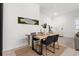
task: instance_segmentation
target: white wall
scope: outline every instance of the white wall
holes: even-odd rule
[[[40,30],[39,27],[40,29],[39,25],[30,25],[22,24],[18,24],[18,20],[17,17],[19,16],[29,18],[36,19],[40,21],[39,19],[40,15],[39,17],[39,9],[40,11],[39,7],[40,9],[39,5],[30,3],[28,4],[29,3],[23,4],[25,3],[21,4],[22,3],[18,4],[4,4],[4,8],[3,13],[4,11],[3,16],[3,50],[7,50],[22,46],[27,44],[26,39],[24,38],[26,38],[25,34],[33,32],[36,32]]]
[[[50,17],[46,16],[46,15],[41,13],[41,19],[44,21],[41,23],[46,23],[53,26],[53,30],[52,28],[53,31],[59,33],[62,37],[62,35],[66,37],[74,37],[75,31],[76,33],[75,28],[75,20],[78,19],[79,19],[79,10],[74,10],[76,11],[72,11],[68,13],[65,13],[61,15]],[[63,31],[62,29],[63,27]],[[52,16],[52,13],[51,14]],[[48,31],[48,30],[47,29],[47,31]]]
[[[60,34],[63,34],[65,37],[73,37],[75,32],[75,19],[79,19],[79,10],[73,11],[74,12],[67,13],[54,18],[52,18],[52,25],[53,25],[53,29],[54,29],[54,31],[59,32]],[[63,27],[63,31],[61,29]],[[61,32],[61,33],[60,32]]]

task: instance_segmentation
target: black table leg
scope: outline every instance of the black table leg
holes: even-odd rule
[[[41,49],[40,54],[42,55],[43,50],[43,46],[42,43],[43,39],[42,38],[40,44],[41,42]]]
[[[41,47],[40,45],[40,51],[38,52],[34,47],[34,40],[32,38],[32,50],[39,54],[40,55],[42,55],[42,42],[41,44],[42,40],[40,41],[41,45],[40,43]]]
[[[32,50],[34,50],[34,40],[32,38]]]

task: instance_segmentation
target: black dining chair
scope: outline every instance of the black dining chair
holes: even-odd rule
[[[32,36],[35,36],[36,34],[36,32],[31,33]]]
[[[42,40],[42,44],[44,44],[46,48],[46,56],[47,54],[47,50],[53,53],[55,53],[55,42],[58,42],[58,39],[59,35],[55,35],[51,36],[48,36],[43,42]],[[51,45],[53,42],[53,46],[51,47],[53,47],[53,51],[47,48],[47,47]],[[58,47],[59,49],[59,44]]]
[[[33,43],[31,44],[35,44],[32,46],[37,49],[36,50],[39,48],[37,47],[39,44],[39,39],[33,37],[36,36],[36,32],[33,32],[32,34],[31,32],[32,38]]]
[[[42,44],[44,44],[46,49],[46,56],[47,54],[47,50],[53,53],[55,53],[53,51],[47,48],[48,46],[52,44],[54,40],[54,36],[48,36],[44,41],[43,39]]]
[[[54,47],[53,48],[55,54],[55,49],[60,49],[59,48],[59,46],[58,39],[59,35],[54,35],[53,44],[52,42],[53,46],[50,47]],[[56,48],[55,46],[55,44],[56,42],[58,47]]]
[[[56,49],[59,49],[59,45],[58,41],[59,35],[54,35],[54,42],[56,43],[57,41],[58,48]]]

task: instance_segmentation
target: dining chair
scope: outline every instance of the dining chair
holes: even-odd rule
[[[54,35],[53,44],[52,42],[53,46],[49,45],[52,47],[53,47],[53,48],[55,54],[55,49],[60,49],[59,48],[59,46],[58,39],[59,35]],[[55,46],[55,44],[56,42],[58,47],[56,48]]]
[[[59,49],[59,45],[58,41],[59,35],[54,35],[54,42],[56,43],[57,41],[58,48],[56,49]]]
[[[43,42],[42,40],[42,44],[44,44],[46,49],[46,56],[47,54],[47,50],[53,53],[55,53],[55,43],[57,42],[58,43],[58,40],[59,35],[54,35],[52,36],[48,36]],[[47,47],[51,45],[53,42],[53,46],[51,47],[53,47],[53,51],[47,48]],[[58,49],[59,47],[59,43],[58,45]]]
[[[31,33],[32,36],[35,36],[36,34],[36,32]]]
[[[32,32],[34,33],[31,33],[32,37],[33,44],[34,42],[35,44],[34,43],[36,50],[39,48],[37,47],[39,44],[39,39],[33,37],[36,36],[36,32]]]
[[[32,33],[30,34],[32,35],[28,34],[24,35],[28,37],[28,46],[30,46],[30,41],[31,35],[32,37],[36,35],[36,32],[34,32]],[[26,37],[26,39],[27,39],[27,38]]]
[[[53,53],[55,53],[53,51],[47,48],[48,46],[52,44],[54,40],[54,36],[49,36],[44,40],[42,42],[43,45],[44,43],[46,51],[46,56],[47,54],[47,50]]]

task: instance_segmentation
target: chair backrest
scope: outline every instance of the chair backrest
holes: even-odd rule
[[[57,42],[58,40],[59,35],[54,35],[54,41],[52,42]]]
[[[36,34],[36,32],[31,33],[32,36],[35,36]]]
[[[54,35],[52,36],[48,36],[46,40],[42,42],[46,45],[49,45],[53,43],[53,42],[57,42],[59,35]]]
[[[54,36],[48,36],[45,41],[42,42],[46,45],[50,45],[54,40]]]
[[[31,33],[33,41],[34,40],[38,40],[39,39],[33,37],[36,36],[36,32],[32,32],[34,33]]]

